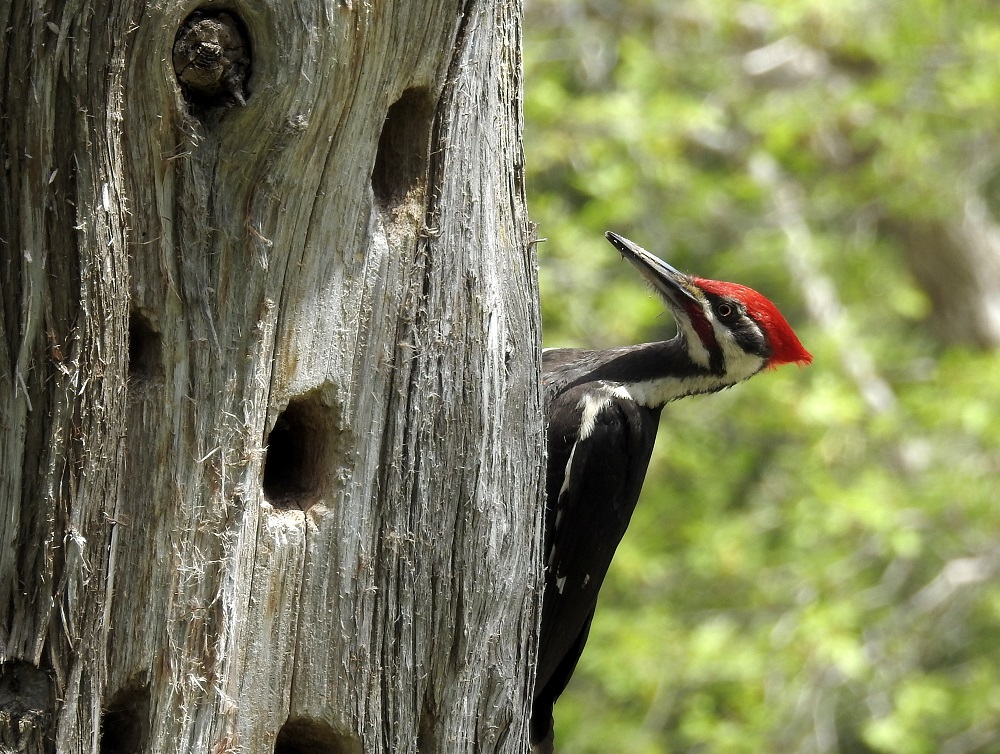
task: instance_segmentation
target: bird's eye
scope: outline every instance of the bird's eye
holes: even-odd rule
[[[716,307],[716,313],[719,318],[726,321],[736,315],[737,311],[733,305],[723,302]]]

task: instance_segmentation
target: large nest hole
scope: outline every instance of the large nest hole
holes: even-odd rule
[[[433,103],[426,89],[414,88],[405,91],[400,98],[388,110],[381,134],[371,179],[374,195],[383,208],[401,204],[416,194],[422,194],[426,186],[429,160],[430,142],[434,111]]]
[[[263,472],[263,489],[266,500],[276,507],[298,507],[304,509],[318,502],[325,494],[337,461],[334,451],[339,433],[335,409],[323,402],[319,390],[305,396],[291,400],[285,410],[278,416],[268,437]]]

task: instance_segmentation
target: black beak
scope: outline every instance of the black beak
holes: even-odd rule
[[[669,301],[683,309],[685,301],[696,303],[700,305],[700,301],[692,291],[693,287],[690,277],[679,271],[633,242],[615,233],[608,231],[605,235],[608,240],[622,255],[626,259],[633,264],[652,285]]]

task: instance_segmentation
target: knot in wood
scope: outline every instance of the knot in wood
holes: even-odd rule
[[[250,69],[249,45],[241,23],[230,14],[224,12],[212,13],[196,12],[187,19],[178,32],[173,49],[173,64],[176,75],[191,93],[214,101],[227,96],[240,105],[246,105],[245,82]],[[216,101],[211,104],[228,104]]]

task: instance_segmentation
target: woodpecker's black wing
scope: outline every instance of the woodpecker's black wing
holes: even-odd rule
[[[532,740],[536,743],[550,734],[552,705],[564,689],[583,650],[600,589],[617,546],[625,532],[638,499],[655,438],[660,410],[640,406],[611,384],[586,379],[593,352],[547,351],[543,360],[547,404],[548,442],[545,585],[532,718]]]

